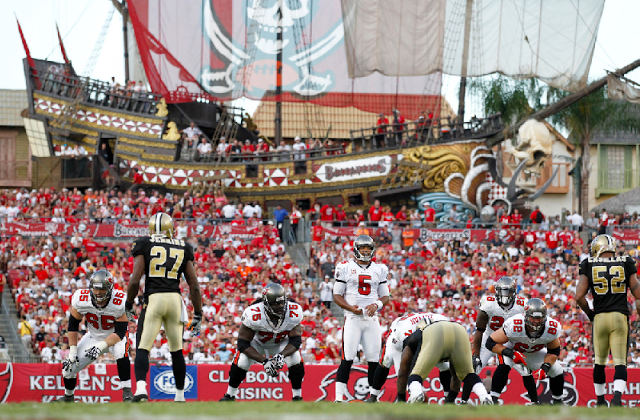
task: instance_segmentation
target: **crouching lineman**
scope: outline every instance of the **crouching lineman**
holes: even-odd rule
[[[547,309],[545,303],[541,299],[535,298],[528,301],[524,314],[520,314],[510,318],[504,323],[503,328],[493,333],[486,342],[486,348],[497,354],[501,364],[512,366],[519,363],[535,373],[536,379],[541,380],[548,376],[553,397],[552,404],[561,404],[564,391],[564,374],[563,369],[557,361],[560,353],[560,335],[563,329],[558,322],[547,316]],[[492,384],[492,396],[496,389],[500,392],[507,383],[506,378],[499,389]],[[494,383],[498,378],[494,378]]]
[[[432,313],[416,313],[401,317],[393,321],[388,338],[383,348],[379,363],[374,375],[373,384],[370,388],[370,396],[366,402],[377,402],[379,394],[387,379],[392,364],[394,365],[396,373],[399,371],[403,348],[403,343],[412,333],[416,331],[420,322],[424,319],[428,319],[428,323],[439,321],[449,321],[449,319],[443,315]],[[459,391],[460,383],[457,377],[451,375],[449,362],[440,362],[435,365],[439,370],[439,376],[445,396],[445,403],[454,403]]]
[[[117,362],[118,373],[123,389],[123,401],[127,402],[132,401],[130,361],[128,355],[129,344],[126,336],[128,323],[125,313],[125,306],[126,296],[123,291],[113,290],[114,280],[111,274],[105,270],[100,270],[91,275],[89,289],[78,289],[72,297],[68,330],[68,338],[70,349],[69,354],[62,364],[62,371],[65,389],[65,395],[56,401],[74,402],[74,393],[76,385],[78,372],[93,362],[102,354],[108,351],[113,354]],[[84,315],[88,331],[78,344],[78,337],[79,325]]]
[[[499,279],[495,285],[495,296],[485,295],[481,301],[476,322],[476,329],[473,341],[473,360],[475,371],[479,374],[482,369],[494,355],[486,346],[487,340],[492,333],[502,328],[505,320],[524,312],[526,304],[526,298],[516,295],[517,284],[515,278],[506,276]],[[496,404],[499,395],[507,382],[511,367],[503,363],[499,363],[493,375],[491,394],[494,398]],[[523,384],[532,403],[538,402],[538,398],[535,380],[528,369],[520,365],[516,365],[516,369],[522,376]],[[462,394],[462,400],[466,401],[470,396]]]
[[[255,362],[261,363],[269,376],[277,377],[280,370],[286,363],[289,369],[289,378],[292,388],[293,401],[302,401],[301,388],[305,372],[300,351],[302,330],[300,323],[303,319],[301,306],[292,302],[288,302],[284,288],[280,284],[272,283],[263,288],[262,297],[244,310],[237,340],[237,350],[229,374],[229,383],[227,392],[220,401],[234,401],[241,383],[245,378],[250,366]]]
[[[478,375],[474,372],[469,337],[464,327],[452,321],[439,321],[429,324],[429,319],[423,319],[414,333],[405,340],[400,365],[397,382],[398,401],[406,401],[407,382],[410,395],[409,403],[423,402],[425,398],[423,387],[423,381],[437,364],[448,360],[452,374],[457,376],[463,383],[465,392],[468,388],[473,391],[484,404],[492,404],[492,400]]]

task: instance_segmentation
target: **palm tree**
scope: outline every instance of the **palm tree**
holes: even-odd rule
[[[590,141],[595,132],[640,131],[640,106],[624,102],[613,101],[607,98],[605,86],[550,117],[551,122],[558,127],[562,127],[570,133],[569,138],[581,151],[579,211],[586,220],[589,212],[588,202],[589,194],[589,175],[591,170],[589,148]],[[571,93],[550,87],[534,79],[519,81],[500,76],[486,81],[475,81],[470,84],[470,91],[480,96],[484,105],[485,115],[501,112],[506,123],[511,124],[524,119],[535,112],[569,95]]]

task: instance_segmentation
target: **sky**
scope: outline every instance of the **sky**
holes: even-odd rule
[[[26,89],[22,61],[25,56],[16,23],[17,16],[27,41],[33,58],[48,58],[55,61],[62,61],[55,28],[57,22],[68,54],[76,69],[82,72],[90,56],[109,10],[113,8],[111,0],[0,0],[0,37],[2,44],[3,65],[0,69],[0,89]],[[625,66],[640,57],[640,26],[637,22],[640,11],[640,0],[606,0],[590,72],[590,80],[606,76],[606,71]],[[121,84],[124,80],[122,21],[120,15],[115,11],[99,57],[91,77],[107,81],[114,75]],[[457,110],[457,94],[459,78],[445,76],[443,83],[443,93],[453,108]],[[481,113],[479,101],[467,99],[467,116]],[[243,103],[251,113],[258,104],[254,100]],[[626,76],[640,83],[640,69]]]

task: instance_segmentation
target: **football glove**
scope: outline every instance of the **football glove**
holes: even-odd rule
[[[135,310],[132,304],[130,307],[128,301],[125,305],[125,313],[127,317],[129,322],[135,322],[136,311]]]
[[[283,368],[285,363],[285,359],[283,355],[281,354],[276,354],[271,360],[276,368],[278,370]]]
[[[191,332],[191,337],[195,337],[199,335],[201,330],[202,318],[202,314],[194,314],[193,318],[190,324],[189,329]]]
[[[263,366],[265,371],[269,376],[273,377],[277,377],[278,375],[278,369],[272,360],[273,359],[267,359],[263,362]]]
[[[481,369],[483,365],[480,357],[474,355],[473,357],[472,355],[472,360],[474,371],[478,371],[476,370]]]
[[[419,381],[413,381],[409,386],[409,390],[410,396],[407,403],[411,404],[415,403],[424,402],[424,391],[422,385]]]
[[[526,363],[526,356],[524,356],[521,352],[517,351],[514,351],[512,359],[514,363],[518,364],[522,364],[525,365]]]
[[[539,369],[533,372],[533,376],[535,380],[540,381],[544,380],[546,377],[546,373],[541,369]]]
[[[90,348],[86,351],[85,356],[93,361],[94,361],[99,357],[103,350],[107,347],[107,343],[105,341],[101,341],[94,346]]]
[[[68,356],[63,360],[62,365],[63,370],[68,371],[72,371],[79,362],[79,359],[77,355],[77,346],[73,345],[75,346],[70,346],[70,350]]]

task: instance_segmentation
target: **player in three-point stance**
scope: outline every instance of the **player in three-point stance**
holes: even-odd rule
[[[379,363],[374,376],[373,384],[370,389],[370,396],[366,402],[377,402],[381,390],[385,383],[392,365],[395,367],[396,374],[399,372],[400,362],[402,354],[404,340],[417,330],[418,326],[423,319],[428,319],[430,323],[438,321],[448,321],[449,319],[443,315],[432,313],[414,313],[402,317],[398,317],[391,325],[389,335],[386,342],[383,347]],[[439,370],[439,376],[445,396],[445,403],[454,403],[459,391],[460,383],[457,376],[451,374],[449,362],[445,361],[437,364],[436,366]]]
[[[304,367],[301,355],[299,351],[302,341],[302,332],[300,324],[303,318],[302,307],[296,303],[288,300],[284,288],[276,283],[270,283],[263,289],[262,297],[244,310],[237,342],[238,347],[230,369],[228,390],[220,401],[234,401],[237,395],[239,386],[244,379],[251,365],[256,362],[261,363],[269,376],[278,377],[278,372],[286,364],[289,369],[289,379],[291,383],[293,401],[302,401],[301,389],[304,373]]]
[[[119,377],[123,388],[123,401],[130,402],[133,396],[131,389],[131,370],[128,352],[129,348],[129,342],[126,336],[128,323],[124,308],[126,296],[124,292],[113,289],[114,283],[113,276],[106,270],[100,270],[91,275],[89,289],[79,289],[73,294],[70,312],[68,331],[68,337],[70,348],[69,354],[62,363],[62,371],[65,389],[65,395],[56,401],[73,402],[78,373],[105,352],[113,353],[117,363]],[[78,343],[79,324],[84,316],[88,331]]]
[[[594,367],[593,373],[594,385],[598,406],[607,405],[605,398],[606,383],[605,367],[610,352],[611,353],[615,370],[614,377],[614,395],[611,401],[611,406],[622,406],[621,396],[626,387],[627,373],[627,362],[630,312],[627,303],[627,290],[631,291],[635,299],[636,310],[640,316],[640,284],[637,279],[635,262],[628,256],[615,256],[616,248],[615,239],[609,235],[599,235],[591,243],[590,256],[581,262],[579,282],[576,291],[576,301],[593,323]],[[593,298],[593,310],[589,307],[586,297],[587,291],[591,291]]]
[[[528,301],[524,314],[515,315],[507,320],[502,328],[491,334],[486,343],[486,348],[499,355],[501,362],[510,366],[520,364],[534,372],[535,379],[541,380],[548,376],[550,378],[549,383],[552,394],[552,404],[561,404],[564,391],[564,371],[558,360],[560,352],[560,337],[562,333],[562,326],[555,320],[547,316],[546,304],[541,299],[535,298]]]
[[[389,302],[389,292],[387,280],[389,267],[372,261],[375,250],[375,244],[372,238],[367,235],[359,235],[354,242],[354,251],[355,261],[342,262],[337,265],[335,271],[334,302],[344,310],[343,340],[342,359],[336,375],[335,392],[335,402],[342,402],[346,389],[352,364],[358,350],[358,346],[362,345],[365,357],[368,363],[368,376],[369,386],[372,387],[374,374],[378,365],[377,361],[381,351],[381,328],[376,313]]]

